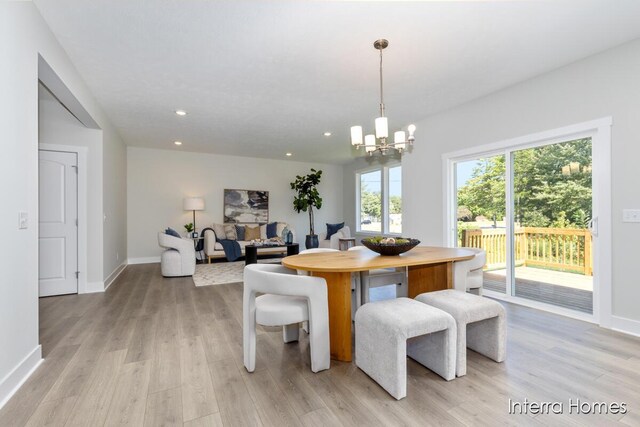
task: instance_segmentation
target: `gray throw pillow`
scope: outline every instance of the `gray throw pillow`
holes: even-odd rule
[[[225,229],[223,224],[213,224],[212,227],[216,235],[216,239],[218,240],[222,240],[226,239],[226,234]]]
[[[236,237],[238,241],[245,241],[245,227],[244,225],[240,226],[241,225],[235,225],[236,231]]]
[[[224,227],[226,238],[226,239],[231,240],[237,240],[237,236],[236,229],[234,224],[225,224]]]

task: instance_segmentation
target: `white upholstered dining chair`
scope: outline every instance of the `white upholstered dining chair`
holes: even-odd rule
[[[408,288],[407,267],[398,267],[400,268],[378,269],[360,272],[360,292],[361,298],[358,307],[370,301],[370,289],[378,287],[391,285],[393,284],[397,285],[395,291],[397,297],[408,297]],[[348,249],[349,251],[356,250],[368,251],[369,249],[363,246],[355,246]]]
[[[483,268],[486,263],[486,254],[485,250],[477,248],[466,247],[461,249],[472,251],[475,253],[474,258],[466,261],[456,261],[454,264],[454,289],[475,294],[481,296],[483,289]]]
[[[330,368],[330,352],[327,287],[324,278],[297,275],[295,270],[291,270],[279,265],[261,264],[252,264],[244,268],[243,315],[243,342],[244,364],[247,370],[252,373],[255,369],[256,351],[256,324],[267,326],[283,326],[283,338],[285,343],[299,340],[300,322],[308,322],[311,359],[311,368],[314,373]],[[259,291],[265,295],[256,296]]]

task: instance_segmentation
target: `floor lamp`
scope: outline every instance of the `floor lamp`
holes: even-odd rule
[[[204,210],[205,206],[204,199],[201,197],[190,197],[188,198],[184,198],[183,203],[183,209],[186,211],[193,211],[193,228],[195,234],[196,232],[196,227],[195,212]],[[193,233],[191,237],[196,237]]]

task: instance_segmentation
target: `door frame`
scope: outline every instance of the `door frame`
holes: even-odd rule
[[[43,151],[49,151],[75,153],[77,156],[77,205],[78,225],[77,234],[78,279],[78,294],[87,293],[87,250],[88,246],[87,237],[87,167],[88,147],[52,144],[40,143],[38,146],[38,152]]]
[[[455,163],[480,157],[499,155],[506,155],[505,189],[506,193],[506,213],[507,253],[511,253],[513,243],[512,186],[513,175],[510,158],[514,151],[569,141],[585,137],[592,137],[592,177],[594,229],[598,235],[594,235],[593,262],[594,271],[593,282],[593,314],[591,315],[511,295],[513,275],[507,274],[507,294],[501,294],[496,292],[486,291],[486,295],[499,299],[598,324],[603,327],[611,328],[612,306],[612,241],[611,156],[611,127],[613,123],[611,116],[562,127],[447,153],[442,155],[443,169],[443,219],[444,233],[443,240],[447,246],[455,246],[456,223],[453,216],[457,208],[454,195],[455,185]]]

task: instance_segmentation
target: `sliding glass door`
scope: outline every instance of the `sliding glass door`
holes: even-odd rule
[[[512,153],[514,218],[513,236],[515,268],[512,295],[590,314],[593,313],[592,238],[589,227],[593,212],[592,189],[592,138],[581,139],[515,151]]]
[[[551,143],[530,144],[527,148],[506,148],[497,154],[463,158],[452,162],[453,169],[455,218],[450,220],[455,226],[455,241],[457,246],[483,248],[488,256],[484,269],[484,290],[589,314],[593,314],[593,261],[592,238],[589,225],[593,217],[592,138],[585,137]]]
[[[506,236],[506,201],[505,182],[506,172],[505,155],[497,155],[462,161],[455,163],[456,198],[457,202],[456,217],[456,228],[457,246],[482,248],[486,251],[487,261],[484,271],[484,287],[489,290],[505,294],[507,284],[506,275],[507,269]]]

